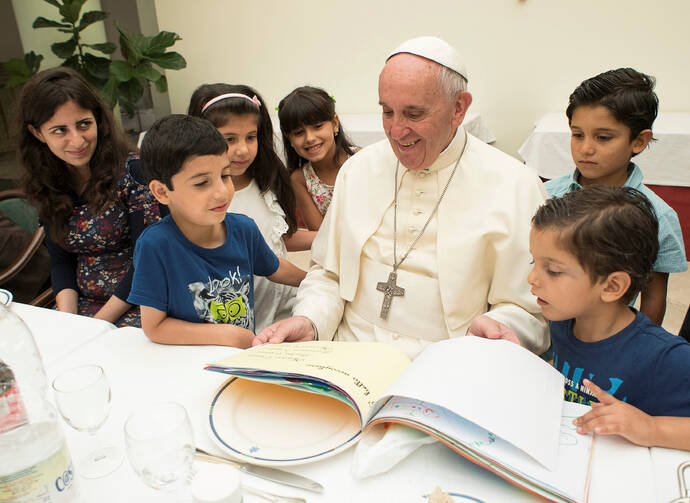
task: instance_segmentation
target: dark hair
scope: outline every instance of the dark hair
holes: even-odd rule
[[[256,117],[258,126],[257,151],[256,157],[246,172],[249,177],[255,180],[261,193],[271,190],[276,196],[278,202],[285,214],[288,227],[288,235],[292,235],[297,229],[296,208],[296,200],[285,166],[275,152],[273,126],[264,99],[250,86],[219,83],[202,85],[195,90],[190,100],[188,111],[190,115],[207,119],[218,129],[228,123],[232,115],[243,115],[250,114]],[[256,96],[260,103],[259,108],[248,99],[233,97],[220,100],[203,111],[204,106],[212,99],[227,93],[242,94],[250,98]]]
[[[659,248],[658,237],[658,221],[651,203],[643,193],[631,187],[612,187],[601,185],[592,185],[557,198],[550,199],[538,209],[531,222],[536,230],[551,229],[557,232],[560,245],[575,256],[584,270],[588,272],[593,282],[617,271],[627,272],[631,279],[631,285],[620,301],[627,304],[645,287],[650,278]]]
[[[78,72],[66,67],[56,67],[38,73],[31,77],[23,87],[17,103],[17,131],[19,160],[23,168],[20,184],[33,205],[37,208],[40,220],[47,226],[54,241],[60,242],[67,236],[69,219],[73,211],[78,181],[76,174],[70,172],[63,161],[53,154],[47,145],[34,136],[29,130],[28,126],[38,129],[53,116],[57,108],[72,100],[80,107],[93,113],[97,128],[97,144],[89,163],[90,176],[82,196],[95,212],[100,212],[116,201],[118,183],[124,171],[124,166],[128,153],[128,142],[119,125],[114,120],[111,111],[91,85]]]
[[[576,88],[570,96],[566,113],[570,125],[575,109],[581,106],[603,106],[610,110],[616,120],[627,126],[631,132],[630,140],[635,139],[644,129],[651,129],[658,112],[658,97],[654,91],[655,83],[655,78],[639,72],[631,68],[621,68],[605,72],[584,81]]]
[[[147,184],[155,179],[165,184],[169,189],[174,190],[171,178],[182,169],[184,163],[190,158],[195,156],[216,155],[224,154],[227,150],[227,143],[223,137],[209,122],[199,118],[181,114],[173,114],[160,119],[153,124],[144,137],[141,147],[141,170]]]
[[[332,121],[336,116],[334,100],[326,91],[320,88],[308,86],[303,86],[295,89],[281,100],[279,104],[279,117],[284,149],[287,161],[287,169],[291,173],[308,162],[298,155],[290,143],[289,134],[300,127],[311,126],[323,122]],[[355,153],[353,145],[344,131],[342,124],[339,125],[339,132],[335,138],[336,156],[343,150],[350,156]]]

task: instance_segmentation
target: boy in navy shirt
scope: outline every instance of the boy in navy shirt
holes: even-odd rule
[[[642,313],[627,304],[648,282],[659,247],[657,238],[658,224],[653,206],[642,193],[633,188],[593,185],[546,202],[533,216],[529,247],[535,264],[527,279],[544,315],[549,321],[554,355],[553,365],[566,377],[565,400],[593,405],[592,410],[574,421],[580,433],[618,434],[639,445],[690,449],[690,344],[655,325]]]
[[[156,122],[146,134],[141,149],[142,171],[151,191],[159,202],[168,206],[171,214],[145,230],[137,242],[134,255],[134,280],[128,302],[141,305],[141,318],[143,331],[154,342],[169,344],[208,344],[250,348],[254,335],[253,275],[266,276],[273,281],[298,287],[306,273],[287,261],[277,258],[265,242],[253,220],[246,216],[226,212],[234,194],[225,139],[209,121],[184,115],[171,115]]]

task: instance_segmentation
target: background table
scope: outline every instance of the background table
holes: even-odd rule
[[[676,112],[678,113],[659,113],[653,127],[654,137],[658,140],[651,142],[648,148],[632,159],[642,170],[644,177],[644,183],[666,201],[678,214],[686,245],[686,256],[690,258],[690,113]],[[550,179],[574,172],[575,167],[570,150],[570,130],[565,113],[548,113],[538,120],[533,131],[520,148],[518,152],[528,166],[532,166],[543,179]]]
[[[100,364],[105,370],[112,388],[112,410],[100,434],[104,443],[113,443],[124,447],[123,424],[131,412],[141,405],[157,401],[177,401],[184,405],[190,416],[197,446],[222,455],[206,430],[211,395],[229,376],[203,370],[206,364],[225,357],[238,350],[233,348],[212,346],[169,346],[152,343],[139,328],[106,329],[97,321],[15,303],[12,310],[27,317],[32,330],[49,332],[36,334],[37,343],[44,356],[49,381],[65,369],[82,364]],[[289,468],[323,484],[326,492],[318,494],[291,488],[242,474],[243,481],[249,485],[280,494],[305,497],[309,502],[426,502],[423,496],[438,486],[445,490],[472,495],[486,502],[530,502],[543,501],[465,459],[440,443],[435,442],[415,452],[387,473],[357,481],[351,474],[353,448],[321,461]],[[674,466],[690,457],[690,453],[663,449],[664,461],[634,472],[621,473],[620,461],[630,456],[649,456],[647,450],[638,448],[617,437],[599,437],[595,449],[590,499],[593,503],[614,501],[666,503],[678,494]],[[84,502],[129,503],[133,501],[159,502],[170,501],[169,495],[151,489],[138,480],[126,459],[115,473],[100,479],[77,479]],[[62,423],[73,460],[78,460],[94,446],[89,435],[75,431]],[[71,349],[67,352],[54,353],[55,345],[48,335],[58,339]],[[257,497],[246,495],[245,503],[265,501]],[[53,352],[49,359],[44,351]]]
[[[346,133],[354,144],[360,147],[364,147],[383,139],[386,138],[383,128],[380,112],[371,114],[337,114]],[[463,124],[467,131],[487,143],[492,143],[497,140],[482,118],[480,114],[471,111],[467,111]],[[276,137],[276,150],[284,160],[282,140],[279,121],[277,115],[272,115],[271,117]]]

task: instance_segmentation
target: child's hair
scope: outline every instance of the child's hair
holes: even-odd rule
[[[116,201],[116,189],[123,172],[128,153],[128,140],[113,118],[111,110],[103,101],[96,90],[77,72],[67,67],[56,67],[38,73],[31,77],[23,87],[17,103],[17,118],[16,122],[20,161],[24,169],[20,184],[33,205],[37,208],[40,220],[48,226],[52,239],[60,243],[67,234],[69,218],[73,211],[76,180],[66,168],[64,162],[52,153],[48,146],[33,135],[27,126],[38,129],[53,116],[57,108],[72,100],[80,107],[93,113],[97,128],[97,144],[89,163],[90,176],[82,196],[95,212],[103,211],[108,205]]]
[[[533,228],[537,230],[551,229],[557,233],[559,243],[564,249],[573,254],[594,282],[616,271],[627,272],[631,279],[630,287],[620,300],[626,304],[632,301],[639,291],[643,289],[649,280],[659,247],[658,238],[658,221],[651,203],[643,193],[631,187],[612,187],[601,185],[592,185],[557,198],[550,199],[538,209],[532,220]]]
[[[616,120],[630,128],[632,142],[642,130],[651,129],[658,113],[658,97],[654,91],[655,83],[655,78],[639,72],[631,68],[621,68],[605,72],[584,81],[576,88],[570,96],[566,114],[570,123],[576,108],[583,106],[604,106],[612,113]]]
[[[174,190],[171,178],[180,171],[187,160],[195,156],[216,155],[223,155],[227,150],[227,142],[214,126],[205,120],[199,118],[181,114],[174,114],[162,118],[155,122],[147,132],[141,146],[141,170],[147,184],[154,179],[163,182],[170,190]]]
[[[292,131],[305,126],[312,126],[316,124],[333,120],[336,114],[334,100],[326,91],[320,88],[308,86],[303,86],[295,89],[281,100],[279,104],[279,117],[284,149],[287,161],[287,169],[291,173],[308,162],[298,155],[290,144],[289,135]],[[354,147],[344,130],[342,124],[339,125],[339,133],[335,136],[336,152],[343,150],[349,155],[355,154]]]
[[[296,209],[296,199],[290,183],[289,176],[283,163],[275,152],[273,126],[264,99],[252,88],[245,85],[233,85],[218,83],[202,85],[195,90],[190,100],[188,114],[206,119],[218,129],[228,123],[232,115],[254,115],[257,119],[258,132],[256,157],[246,172],[249,177],[255,180],[261,193],[272,190],[285,214],[289,236],[297,230]],[[241,94],[249,98],[231,97],[219,100],[206,107],[207,102],[225,94]],[[255,96],[258,101],[258,106],[251,101]]]

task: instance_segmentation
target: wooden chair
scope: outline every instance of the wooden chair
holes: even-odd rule
[[[32,234],[32,238],[26,247],[18,253],[17,257],[5,270],[0,270],[0,287],[18,275],[24,269],[43,243],[45,236],[45,231],[39,224],[35,210],[27,203],[25,194],[19,189],[9,189],[0,192],[0,210],[4,213],[18,225]],[[48,288],[31,301],[30,304],[43,307],[53,307],[55,300],[52,289]]]

